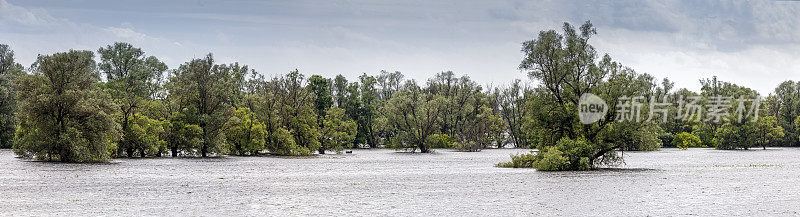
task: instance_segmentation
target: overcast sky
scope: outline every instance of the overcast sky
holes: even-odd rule
[[[677,86],[699,91],[698,79],[717,75],[721,79],[754,88],[763,94],[770,93],[782,80],[800,80],[800,2],[780,1],[460,1],[283,1],[139,0],[135,1],[43,0],[0,0],[0,43],[9,44],[16,53],[18,61],[27,66],[35,60],[37,54],[49,54],[70,49],[86,49],[96,51],[99,47],[118,41],[128,42],[163,60],[172,68],[191,59],[212,52],[220,63],[238,62],[249,65],[268,77],[283,74],[296,68],[306,75],[319,74],[331,77],[341,73],[352,79],[362,73],[375,74],[381,70],[400,71],[410,78],[423,81],[438,72],[451,70],[460,75],[468,75],[482,84],[504,84],[515,78],[528,80],[526,74],[517,69],[522,56],[520,49],[522,41],[533,39],[541,30],[559,29],[564,21],[577,25],[591,19],[599,34],[590,41],[601,54],[608,53],[616,60],[641,72],[676,81]]]

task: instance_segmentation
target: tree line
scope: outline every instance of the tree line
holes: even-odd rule
[[[12,147],[17,155],[32,159],[76,162],[105,161],[115,157],[131,157],[249,155],[308,155],[342,151],[348,148],[392,148],[400,150],[428,152],[435,148],[450,148],[462,151],[478,151],[488,148],[520,147],[539,150],[530,154],[512,156],[512,160],[498,165],[509,167],[535,167],[541,170],[581,170],[620,163],[619,151],[631,150],[648,151],[663,147],[714,147],[720,149],[743,149],[772,146],[798,146],[800,124],[800,82],[785,81],[759,103],[736,104],[740,97],[755,98],[759,94],[754,90],[712,77],[700,80],[702,87],[699,93],[684,88],[675,90],[674,83],[666,78],[660,80],[614,61],[608,54],[600,56],[588,40],[597,33],[590,21],[578,27],[565,23],[561,32],[555,30],[541,31],[535,39],[522,43],[523,59],[518,68],[527,73],[536,87],[517,79],[500,87],[483,86],[466,76],[459,76],[450,71],[438,73],[423,83],[405,78],[401,72],[382,71],[375,75],[363,74],[352,81],[341,75],[329,79],[319,75],[306,76],[297,70],[268,78],[245,65],[237,63],[217,63],[212,54],[187,61],[173,70],[157,58],[130,44],[121,42],[99,48],[96,52],[74,50],[41,56],[28,68],[14,61],[14,54],[8,46],[0,44],[0,146]],[[671,105],[661,116],[680,117],[657,121],[614,121],[626,96],[643,96],[642,113],[648,113],[653,100],[676,106],[693,97],[700,97],[701,110],[691,115]],[[712,112],[710,99],[719,95],[730,96],[728,112],[739,112],[744,107],[758,107],[757,116],[738,122],[727,120],[716,122],[703,121],[702,114]],[[590,92],[605,100],[610,109],[600,121],[590,124],[580,123],[578,113],[580,97]]]
[[[330,151],[341,152],[344,148],[383,147],[430,153],[431,148],[454,148],[468,152],[509,144],[505,134],[507,127],[500,108],[520,104],[518,81],[512,98],[502,99],[499,92],[486,90],[466,76],[457,77],[453,72],[441,72],[422,86],[413,80],[405,80],[402,73],[382,71],[376,76],[364,74],[351,82],[341,75],[331,78],[315,75],[308,77],[296,70],[270,79],[239,63],[221,64],[216,62],[212,54],[188,61],[174,69],[130,44],[120,42],[100,48],[95,52],[74,50],[41,56],[28,69],[14,62],[13,51],[3,44],[2,92],[3,100],[3,147],[12,147],[17,155],[33,159],[73,162],[105,161],[115,157],[133,157],[241,155],[308,155]]]

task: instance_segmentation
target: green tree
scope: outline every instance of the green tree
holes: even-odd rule
[[[677,134],[673,140],[672,141],[673,146],[674,146],[681,149],[686,149],[696,147],[703,147],[702,142],[699,137],[696,136],[690,133],[684,132]]]
[[[360,102],[359,117],[357,120],[359,131],[358,129],[358,134],[362,135],[364,141],[372,148],[376,148],[378,144],[375,131],[375,121],[380,101],[379,100],[379,94],[376,88],[377,81],[375,77],[363,74],[359,78],[361,83],[360,88]]]
[[[134,144],[136,149],[140,150],[140,156],[160,156],[167,151],[167,143],[166,139],[167,135],[164,128],[165,124],[161,121],[150,118],[141,114],[135,117],[130,124],[130,128],[128,132],[129,140],[130,144]]]
[[[502,90],[500,101],[500,106],[503,118],[507,124],[507,130],[510,138],[516,147],[529,147],[528,139],[525,132],[523,130],[524,119],[528,114],[524,104],[527,102],[527,97],[525,92],[529,92],[520,84],[521,80],[517,79],[512,82],[510,86]]]
[[[355,121],[350,120],[346,120],[346,116],[343,109],[334,107],[326,110],[326,114],[324,118],[324,123],[321,131],[323,140],[320,154],[324,154],[324,150],[334,150],[341,153],[345,146],[353,142],[357,133],[357,125]]]
[[[11,148],[13,144],[13,139],[17,124],[17,120],[15,115],[17,111],[17,107],[16,94],[13,87],[15,78],[24,74],[23,67],[14,61],[14,52],[10,49],[8,45],[0,44],[0,148]]]
[[[396,148],[411,148],[413,152],[418,148],[422,153],[426,153],[430,152],[430,144],[428,137],[438,132],[442,120],[441,115],[444,108],[445,99],[440,96],[426,92],[414,82],[411,81],[406,83],[405,87],[394,95],[387,104],[387,121],[389,125],[396,129],[396,134],[392,140],[392,146]]]
[[[742,126],[737,125],[732,123],[725,123],[717,129],[714,138],[714,142],[716,149],[731,150],[740,148],[744,149],[748,149],[752,146],[747,141],[747,137],[743,133]]]
[[[524,42],[522,50],[525,56],[519,68],[528,72],[529,76],[536,80],[540,85],[535,91],[535,95],[529,103],[530,125],[539,138],[538,155],[546,156],[555,155],[549,152],[551,146],[565,146],[557,148],[569,163],[563,167],[551,167],[539,169],[578,170],[593,168],[600,164],[610,165],[617,163],[620,158],[615,151],[622,148],[628,149],[660,147],[658,137],[659,128],[646,123],[631,121],[614,121],[618,113],[611,109],[604,119],[592,124],[584,125],[578,121],[577,105],[580,97],[586,93],[594,93],[606,101],[609,108],[615,108],[624,102],[620,97],[646,95],[652,97],[653,81],[652,76],[637,73],[633,70],[614,61],[607,55],[597,62],[596,50],[587,42],[597,32],[589,21],[576,29],[568,23],[564,24],[562,35],[553,30],[541,31],[537,39]],[[558,142],[564,140],[577,142]]]
[[[112,141],[118,129],[117,122],[113,120],[112,115],[115,107],[108,95],[98,88],[97,83],[99,76],[95,67],[94,56],[91,51],[72,51],[50,55],[40,55],[32,67],[34,74],[21,76],[17,87],[18,99],[20,103],[20,128],[16,133],[14,145],[14,152],[23,157],[45,160],[59,160],[65,162],[107,161],[115,147]]]
[[[248,108],[238,108],[235,112],[233,117],[229,121],[226,136],[229,147],[229,153],[242,156],[245,155],[256,155],[265,148],[266,127],[260,121],[256,119],[255,114]]]
[[[767,116],[765,117],[760,117],[757,121],[747,124],[747,134],[748,138],[747,142],[755,146],[760,146],[764,149],[774,143],[778,140],[784,137],[784,129],[778,125],[776,117],[772,116]]]
[[[141,135],[132,135],[131,120],[136,119],[137,111],[154,93],[158,84],[158,80],[167,69],[167,65],[152,56],[146,56],[142,50],[127,43],[118,42],[97,50],[101,60],[98,64],[98,68],[105,74],[108,81],[107,85],[110,93],[119,107],[121,116],[120,121],[122,137],[118,143],[120,150],[125,150],[128,157],[133,157],[135,149],[140,152],[140,157],[145,157],[146,148],[152,144],[135,143],[144,141],[137,138]]]
[[[208,54],[204,59],[195,59],[181,65],[177,70],[173,70],[170,80],[170,94],[174,94],[177,100],[187,104],[183,111],[186,123],[199,126],[202,131],[202,144],[191,149],[197,149],[202,157],[207,157],[209,153],[224,153],[225,141],[224,131],[227,123],[233,112],[233,107],[236,101],[236,93],[241,89],[241,79],[247,72],[246,67],[240,67],[236,64],[228,65],[216,65],[212,55]]]
[[[306,88],[306,81],[303,75],[295,70],[275,81],[276,86],[274,95],[277,99],[277,111],[284,129],[290,133],[296,148],[290,149],[292,153],[298,153],[302,155],[310,154],[314,150],[318,150],[321,146],[320,141],[321,133],[320,135],[314,101],[314,94]]]
[[[800,135],[800,126],[798,122],[794,122],[796,117],[800,116],[800,82],[789,80],[783,82],[776,87],[774,91],[775,94],[770,97],[768,97],[765,103],[768,114],[777,118],[778,123],[785,131],[785,137],[780,142],[786,146],[797,146]]]

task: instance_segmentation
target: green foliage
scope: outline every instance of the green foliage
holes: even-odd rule
[[[776,117],[772,116],[760,117],[756,122],[752,122],[748,124],[746,128],[747,140],[746,142],[755,146],[759,146],[764,149],[785,136],[784,131],[782,127],[778,125]]]
[[[715,147],[714,143],[714,139],[715,133],[713,128],[712,125],[707,124],[703,123],[699,123],[695,125],[692,128],[691,134],[697,136],[701,141],[701,147]]]
[[[228,125],[229,127],[226,132],[226,136],[228,147],[228,152],[237,155],[256,155],[265,148],[266,127],[259,121],[255,118],[255,114],[248,108],[240,108],[235,111],[233,116],[229,121]]]
[[[555,145],[545,147],[538,152],[529,154],[513,155],[511,161],[498,164],[497,166],[519,168],[532,167],[542,171],[582,170],[589,170],[595,168],[595,166],[587,155],[594,153],[594,145],[589,142],[585,139],[581,138],[574,140],[563,138]]]
[[[524,130],[525,118],[528,114],[528,110],[525,108],[525,104],[528,100],[530,90],[521,86],[521,80],[517,79],[512,82],[510,86],[502,90],[500,101],[500,105],[502,113],[501,116],[507,124],[507,130],[510,137],[516,147],[530,147],[528,136]]]
[[[441,149],[450,148],[456,148],[454,144],[458,143],[450,136],[446,134],[434,134],[429,136],[428,137],[427,142],[430,144],[432,148],[443,148]]]
[[[716,149],[731,150],[739,148],[748,149],[752,145],[746,142],[745,135],[742,134],[742,127],[731,123],[726,123],[716,130],[714,142]]]
[[[503,162],[496,164],[497,167],[516,168],[534,168],[535,166],[534,167],[536,160],[536,153],[532,151],[530,152],[532,153],[526,153],[515,155],[511,155],[511,161],[507,162]]]
[[[672,145],[676,147],[681,149],[685,149],[697,147],[705,147],[699,137],[696,136],[690,133],[684,132],[677,134],[673,140],[672,141]]]
[[[14,135],[17,125],[17,119],[15,115],[17,111],[17,107],[16,94],[13,88],[16,77],[24,74],[23,67],[14,61],[14,52],[10,49],[8,45],[0,44],[0,148],[11,148],[13,144]]]
[[[15,137],[14,150],[19,156],[43,160],[57,160],[68,162],[107,161],[115,147],[112,141],[119,127],[110,114],[113,112],[114,105],[107,94],[97,88],[98,75],[96,71],[92,51],[71,51],[64,53],[58,53],[51,55],[40,55],[33,67],[35,74],[21,76],[16,89],[21,108],[19,114],[21,122]]]
[[[443,106],[445,102],[444,98],[440,96],[425,92],[413,82],[408,82],[402,90],[396,93],[392,99],[387,103],[387,117],[389,125],[392,126],[396,133],[393,138],[393,144],[396,149],[410,149],[414,151],[418,148],[423,153],[428,153],[432,144],[428,141],[428,137],[438,132],[442,119],[440,115],[443,111]]]
[[[131,138],[127,140],[133,148],[141,151],[140,155],[141,157],[150,156],[161,156],[161,154],[166,152],[167,146],[166,140],[167,136],[164,126],[165,125],[162,121],[151,119],[144,115],[139,115],[134,118],[128,131],[125,135]]]
[[[205,157],[210,153],[225,153],[226,140],[224,133],[226,125],[233,112],[232,107],[239,98],[244,75],[248,72],[247,66],[240,66],[236,63],[229,65],[219,65],[214,63],[213,55],[209,54],[204,59],[195,59],[181,65],[178,69],[173,71],[169,81],[168,90],[175,100],[184,103],[180,112],[183,113],[183,119],[186,123],[199,126],[202,130],[202,143],[196,147],[183,147],[189,149],[198,149],[201,156]]]
[[[785,136],[783,128],[777,124],[777,118],[770,116],[761,117],[756,121],[746,121],[743,123],[726,123],[717,129],[714,141],[717,149],[729,150],[738,149],[748,149],[752,147],[761,147],[766,148]]]
[[[118,42],[104,48],[100,48],[98,52],[101,61],[97,66],[106,76],[108,81],[105,86],[119,108],[121,131],[122,135],[118,142],[120,150],[125,150],[128,157],[132,157],[135,150],[139,151],[141,157],[145,157],[148,147],[156,144],[142,144],[141,135],[128,135],[132,133],[140,133],[141,129],[130,129],[138,123],[131,123],[137,115],[137,109],[142,107],[146,100],[158,90],[158,81],[168,66],[153,56],[147,57],[142,50],[127,43]]]
[[[320,126],[317,121],[318,118],[313,101],[314,95],[304,87],[306,86],[304,76],[295,70],[275,81],[276,88],[273,89],[277,102],[277,112],[283,128],[284,128],[292,135],[293,143],[304,150],[297,152],[293,151],[290,153],[304,153],[319,149],[321,146],[320,139],[322,135],[319,130]]]
[[[323,122],[322,135],[323,135],[322,150],[332,150],[340,152],[349,144],[353,142],[357,133],[357,125],[355,121],[350,120],[346,120],[345,111],[339,108],[330,108],[326,110],[326,115]]]
[[[640,121],[614,121],[618,113],[613,109],[601,120],[592,124],[583,124],[579,122],[577,106],[580,97],[585,93],[594,93],[607,102],[609,108],[615,108],[621,103],[620,98],[624,96],[653,95],[654,78],[647,74],[640,74],[614,61],[607,54],[598,60],[598,55],[588,41],[596,32],[591,23],[587,22],[578,29],[567,23],[563,27],[563,35],[553,30],[540,32],[538,38],[524,42],[522,50],[525,56],[519,68],[528,72],[529,76],[537,81],[540,86],[532,91],[526,106],[530,114],[523,126],[538,143],[537,166],[544,170],[581,170],[593,168],[599,164],[614,165],[622,158],[615,153],[618,149],[631,150],[654,150],[661,146],[661,141],[658,137],[662,130],[656,125]],[[561,157],[567,158],[569,162],[565,165],[560,163]],[[548,160],[540,162],[546,155]]]

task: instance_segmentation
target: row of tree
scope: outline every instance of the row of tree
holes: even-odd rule
[[[651,75],[637,72],[612,60],[609,55],[599,56],[588,40],[597,32],[589,21],[577,28],[565,22],[562,33],[552,30],[540,32],[537,38],[523,43],[524,58],[519,67],[531,77],[537,86],[528,86],[518,79],[503,87],[484,87],[466,76],[457,77],[453,72],[440,72],[423,84],[405,79],[401,72],[382,72],[374,76],[364,74],[351,82],[341,75],[331,78],[315,75],[307,77],[295,70],[269,79],[240,63],[218,64],[211,55],[191,60],[172,70],[158,59],[127,43],[118,43],[97,49],[98,62],[93,51],[74,51],[41,56],[27,69],[14,62],[13,52],[5,45],[0,46],[0,145],[13,148],[19,156],[47,160],[76,161],[103,161],[115,157],[179,156],[242,155],[307,155],[360,147],[383,147],[428,152],[433,148],[452,148],[464,151],[478,151],[491,147],[501,148],[511,146],[539,149],[535,153],[515,157],[504,166],[530,166],[545,170],[580,170],[619,162],[618,150],[655,150],[662,146],[732,149],[774,145],[796,146],[800,126],[800,83],[786,81],[764,100],[740,103],[739,99],[754,99],[759,95],[756,91],[714,78],[701,80],[702,87],[699,93],[685,89],[673,90],[674,83],[664,78],[660,83]],[[588,125],[581,122],[578,113],[581,95],[593,93],[607,102],[609,112],[597,122]],[[626,106],[631,96],[641,96],[641,114],[649,114],[654,105],[672,105],[654,112],[661,114],[650,121],[618,120],[632,115],[616,109]],[[736,117],[726,117],[719,121],[707,121],[708,114],[726,111],[731,114],[740,114],[746,108],[761,108],[743,121],[733,121]],[[716,96],[732,96],[723,100],[732,106],[721,108],[714,106]],[[696,98],[693,103],[696,107],[686,107],[687,102]]]
[[[2,91],[3,95],[3,147],[12,146],[18,155],[30,158],[76,162],[103,161],[115,157],[140,157],[170,155],[203,156],[228,154],[241,155],[275,154],[280,155],[307,155],[356,147],[386,147],[427,152],[433,147],[477,151],[490,146],[503,146],[511,141],[506,138],[508,129],[514,128],[510,138],[521,142],[522,102],[520,80],[502,94],[499,89],[487,91],[466,76],[457,77],[451,72],[440,72],[423,87],[413,80],[405,80],[400,72],[381,72],[378,76],[362,75],[352,82],[340,75],[332,79],[316,75],[307,78],[296,70],[284,75],[268,79],[243,64],[217,64],[211,54],[203,58],[191,60],[171,70],[160,60],[127,43],[116,43],[97,50],[99,61],[95,62],[95,53],[90,51],[71,51],[40,56],[27,70],[13,61],[13,52],[3,45]]]
[[[764,147],[772,145],[797,146],[800,102],[800,85],[791,81],[784,82],[776,89],[776,93],[760,101],[756,91],[727,82],[719,81],[716,77],[700,80],[702,86],[700,94],[683,88],[673,92],[674,83],[665,78],[659,84],[652,75],[639,73],[614,61],[607,55],[600,57],[588,41],[597,32],[589,21],[577,28],[565,22],[562,33],[552,30],[540,32],[536,39],[524,42],[522,50],[525,56],[519,67],[538,83],[538,87],[526,91],[524,122],[522,130],[530,143],[535,145],[539,152],[513,156],[511,161],[497,164],[506,167],[533,167],[543,170],[581,170],[592,169],[599,165],[613,165],[619,163],[621,158],[616,150],[635,150],[644,151],[655,150],[663,145],[683,148],[696,147],[715,147],[719,149],[747,149],[755,146]],[[595,94],[606,102],[609,110],[601,120],[587,125],[581,122],[578,110],[581,97],[587,93]],[[631,104],[631,100],[637,101],[638,105]]]

